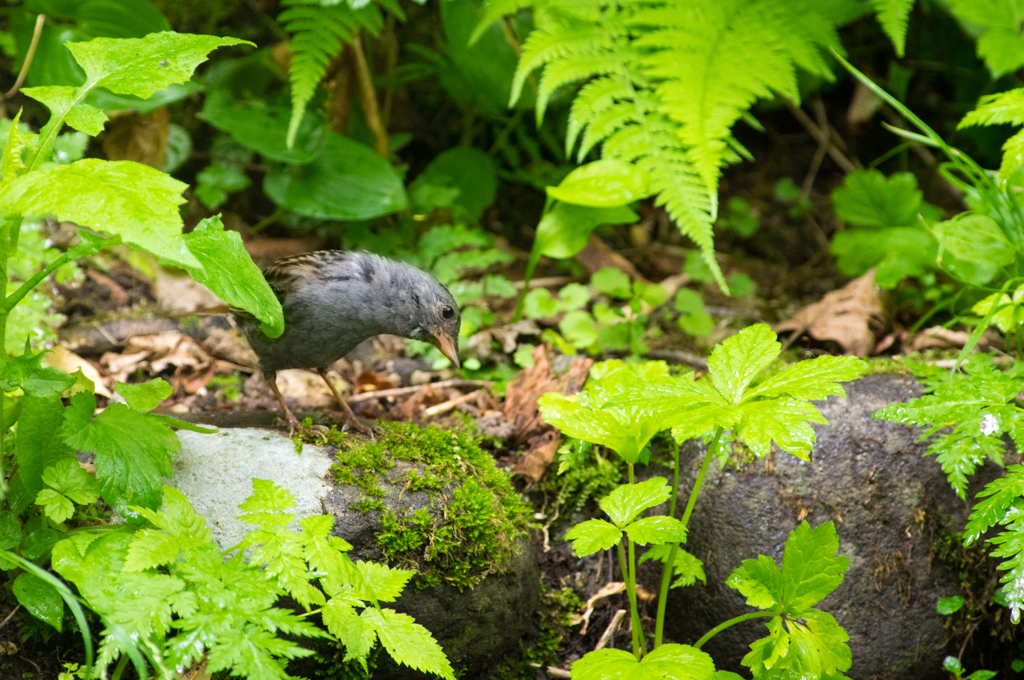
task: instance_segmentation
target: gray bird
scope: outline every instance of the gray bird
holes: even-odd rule
[[[299,422],[287,406],[276,383],[276,371],[291,368],[315,369],[324,379],[349,421],[358,429],[366,431],[326,376],[327,368],[368,338],[381,334],[390,334],[432,343],[458,368],[459,308],[449,291],[429,274],[409,265],[392,261],[366,252],[317,251],[279,260],[265,270],[264,276],[281,301],[285,319],[285,332],[274,340],[266,336],[252,316],[236,311],[235,316],[250,345],[259,358],[259,368],[283,410],[291,433],[300,428]]]

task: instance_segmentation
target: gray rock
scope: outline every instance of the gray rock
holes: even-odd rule
[[[871,417],[881,406],[919,396],[920,388],[911,377],[877,374],[846,384],[847,399],[832,397],[819,406],[830,425],[815,427],[818,439],[809,464],[776,450],[769,459],[724,471],[713,462],[692,515],[687,549],[704,561],[708,584],[670,591],[665,635],[677,642],[693,643],[710,628],[734,616],[753,611],[738,592],[725,586],[724,581],[742,561],[765,553],[780,562],[787,535],[804,517],[813,527],[835,520],[841,554],[851,559],[843,584],[817,606],[833,614],[849,634],[854,665],[847,675],[854,680],[876,678],[947,678],[941,667],[946,642],[945,619],[935,612],[938,598],[959,594],[957,574],[932,556],[932,540],[962,529],[970,508],[955,496],[935,459],[922,457],[926,444],[917,443],[918,430]],[[704,645],[719,668],[738,671],[751,642],[767,634],[762,621],[754,620],[727,629]],[[679,503],[683,508],[703,455],[692,447],[684,457]],[[989,464],[968,497],[998,473],[994,465]],[[647,588],[656,588],[658,573],[653,569],[645,571]]]
[[[298,455],[292,442],[280,432],[255,429],[223,429],[215,436],[179,431],[183,451],[174,459],[174,476],[169,483],[187,495],[197,511],[205,515],[217,543],[224,549],[237,544],[252,527],[236,519],[239,505],[252,493],[251,478],[268,479],[293,492],[298,503],[296,516],[334,514],[336,534],[353,544],[353,559],[381,559],[375,538],[380,531],[380,512],[360,513],[347,507],[359,499],[359,489],[335,485],[329,468],[337,460],[328,448],[306,444]],[[398,601],[388,606],[409,614],[433,633],[455,667],[467,670],[466,678],[485,670],[504,653],[512,649],[525,632],[539,599],[539,570],[531,542],[523,538],[517,557],[500,573],[491,573],[473,587],[462,591],[444,584],[416,592],[409,586]],[[432,504],[424,491],[410,492],[382,482],[384,507],[418,509],[425,506],[435,517],[443,515],[441,504]],[[408,668],[396,666],[381,653],[375,678],[409,678],[422,677]],[[411,464],[399,461],[398,467],[388,472],[391,479]]]

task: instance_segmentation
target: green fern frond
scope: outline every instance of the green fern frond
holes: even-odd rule
[[[716,195],[720,170],[734,153],[727,142],[732,125],[746,113],[756,100],[777,94],[798,101],[797,69],[832,79],[821,50],[838,43],[833,26],[808,3],[785,0],[677,0],[638,12],[631,22],[643,35],[635,42],[648,53],[645,59],[646,73],[658,82],[657,91],[662,100],[664,113],[681,124],[680,133],[689,150],[689,156],[712,195]]]
[[[289,71],[292,106],[287,139],[288,147],[292,146],[307,105],[311,99],[331,60],[341,51],[343,44],[351,41],[353,35],[363,28],[377,36],[383,25],[383,18],[379,9],[373,3],[357,10],[344,2],[331,6],[323,6],[316,0],[283,0],[282,4],[287,8],[278,15],[278,20],[292,37],[290,49],[292,54]],[[385,7],[402,15],[396,3],[389,1]]]
[[[967,114],[959,123],[958,128],[977,125],[982,126],[1007,124],[1018,125],[1024,124],[1024,87],[1012,90],[982,97],[975,109]],[[999,173],[1001,178],[1008,179],[1024,165],[1024,130],[1020,130],[1006,141],[1003,146],[1004,153]]]
[[[527,77],[537,68],[544,67],[545,72],[553,65],[563,69],[575,69],[574,79],[581,79],[600,74],[601,71],[589,72],[583,66],[575,67],[574,62],[591,59],[611,49],[611,37],[599,23],[570,22],[566,18],[558,17],[532,31],[524,44],[511,89],[510,106],[514,106],[518,100]],[[545,108],[539,100],[536,108],[538,121],[543,119]],[[545,93],[550,96],[551,88]]]
[[[491,24],[506,15],[513,14],[519,10],[532,4],[532,0],[486,0],[484,3],[484,12],[482,17],[470,37],[469,44],[471,46],[475,44]]]
[[[894,45],[897,56],[903,57],[904,53],[909,14],[913,6],[915,0],[871,0],[872,7],[877,14],[877,18],[883,29]]]

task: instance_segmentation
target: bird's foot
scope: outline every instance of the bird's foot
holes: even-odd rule
[[[290,411],[287,411],[284,419],[278,419],[278,424],[287,426],[290,438],[297,436],[301,439],[310,441],[315,443],[318,439],[322,439],[323,443],[328,443],[329,439],[330,429],[322,425],[314,425],[311,421],[307,423],[300,422]]]
[[[375,441],[374,433],[375,429],[373,425],[366,425],[353,413],[350,411],[339,413],[324,414],[330,418],[333,423],[340,425],[340,429],[344,431],[350,426],[355,430],[369,437],[373,441]]]

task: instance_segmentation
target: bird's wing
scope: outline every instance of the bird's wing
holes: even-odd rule
[[[309,280],[324,277],[326,271],[352,258],[354,254],[343,251],[317,251],[284,258],[275,262],[264,271],[265,278],[279,296],[298,292]]]

